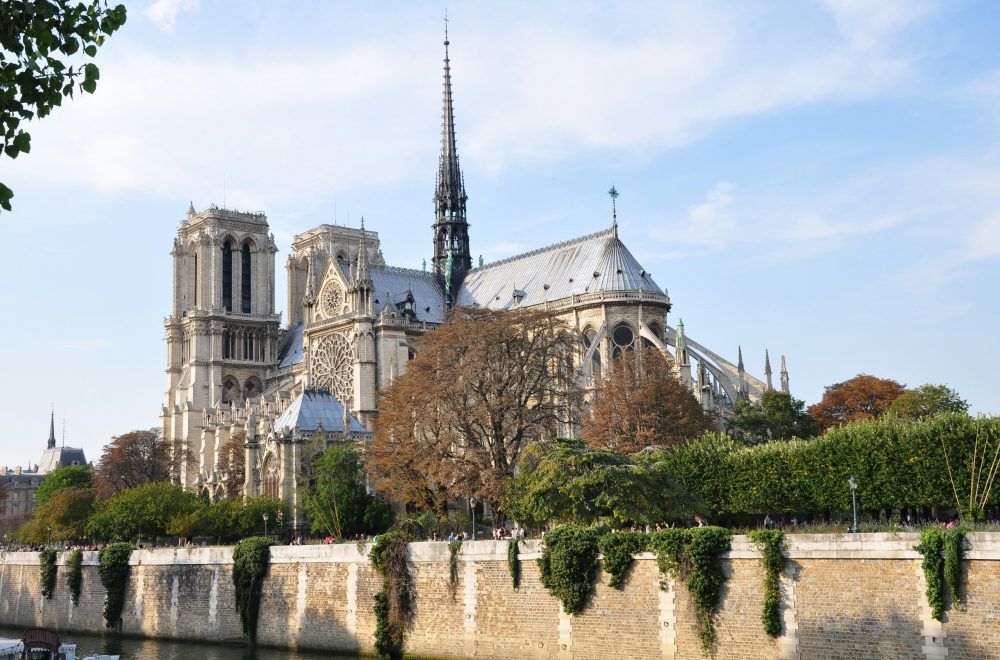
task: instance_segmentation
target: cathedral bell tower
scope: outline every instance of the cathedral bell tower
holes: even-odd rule
[[[173,479],[190,489],[212,479],[216,447],[203,441],[208,410],[241,406],[262,394],[267,368],[274,362],[281,318],[274,311],[274,256],[277,250],[264,215],[211,207],[196,213],[192,204],[181,223],[171,253],[173,260],[173,313],[164,321],[167,346],[167,387],[161,415],[163,437],[177,450],[185,450],[193,461],[181,465]]]
[[[466,210],[467,197],[464,186],[464,180],[460,167],[456,143],[449,56],[448,51],[449,42],[446,28],[445,35],[444,82],[442,124],[442,145],[434,199],[435,209],[433,271],[444,283],[449,306],[454,303],[455,293],[460,286],[466,272],[472,269]]]

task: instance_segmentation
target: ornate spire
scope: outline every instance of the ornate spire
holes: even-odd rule
[[[745,377],[745,370],[741,345],[738,348],[738,370],[737,393],[737,398],[743,400],[748,400],[748,395]]]
[[[367,247],[366,234],[363,215],[361,219],[360,230],[359,249],[356,266],[356,278],[360,281],[366,281],[370,279]]]
[[[765,349],[765,367],[764,371],[766,379],[766,391],[773,391],[772,376],[772,371],[769,359],[769,354],[767,349]]]
[[[789,383],[789,375],[786,366],[785,357],[782,353],[780,364],[780,379],[782,392],[786,394],[790,394]]]
[[[47,443],[47,448],[52,449],[56,447],[56,440],[54,428],[54,407],[53,405],[50,415],[50,432],[49,437]]]
[[[614,185],[608,190],[608,194],[612,201],[612,209],[613,215],[612,228],[616,237],[617,237],[617,224],[616,201],[620,194]]]
[[[473,267],[469,245],[466,211],[467,197],[464,186],[464,178],[460,167],[456,141],[453,100],[450,69],[449,44],[446,16],[445,33],[444,82],[442,120],[442,144],[434,198],[435,210],[433,272],[443,278],[448,255],[453,252],[455,289],[460,285],[465,273]]]

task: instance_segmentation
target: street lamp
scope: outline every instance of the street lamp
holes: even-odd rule
[[[265,512],[262,516],[262,517],[264,524],[265,538],[269,537],[268,536],[267,529],[267,524],[269,519],[269,515]]]
[[[471,511],[472,531],[472,540],[476,540],[476,531],[475,510],[476,502],[475,498],[470,497],[469,502]]]
[[[849,483],[852,494],[853,516],[853,532],[858,534],[858,524],[857,501],[856,493],[857,491],[857,481],[852,473],[849,479]]]

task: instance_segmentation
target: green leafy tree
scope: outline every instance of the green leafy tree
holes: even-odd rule
[[[65,488],[73,487],[90,489],[93,484],[93,473],[85,466],[67,466],[56,469],[45,476],[36,493],[36,501],[39,506],[44,505],[54,493]]]
[[[180,513],[171,518],[166,527],[166,533],[171,536],[186,537],[209,537],[223,542],[234,541],[253,536],[263,535],[263,515],[268,515],[269,524],[268,528],[269,536],[280,536],[284,523],[288,519],[286,506],[280,499],[265,497],[245,499],[227,499],[211,504],[199,498],[200,506],[193,510]]]
[[[917,388],[905,391],[888,406],[885,414],[914,421],[942,413],[953,413],[966,414],[970,405],[954,390],[945,385],[925,384]]]
[[[524,451],[519,472],[510,489],[508,505],[519,521],[538,526],[560,523],[590,524],[597,521],[625,524],[633,523],[650,524],[670,518],[690,516],[695,504],[676,484],[655,452],[627,455],[608,450],[588,447],[584,441],[561,439],[536,443]]]
[[[167,535],[167,525],[175,518],[192,513],[205,506],[204,502],[193,493],[184,490],[179,486],[164,482],[155,482],[122,491],[113,497],[100,503],[97,510],[87,524],[87,534],[100,540],[131,540],[141,536],[151,538]]]
[[[359,533],[381,532],[389,528],[393,521],[392,511],[386,504],[369,494],[365,488],[363,466],[361,453],[351,444],[337,443],[330,445],[321,456],[312,463],[305,487],[304,503],[306,512],[310,518],[312,532],[323,533],[339,538],[351,537]]]
[[[1,152],[11,158],[30,151],[30,134],[21,127],[21,123],[46,116],[68,96],[72,97],[76,90],[88,93],[95,92],[100,73],[98,67],[87,59],[95,58],[99,46],[125,23],[127,14],[123,4],[110,8],[105,0],[96,0],[88,3],[65,0],[6,0],[0,4],[0,141]],[[0,182],[0,208],[11,211],[12,190]]]
[[[736,403],[733,416],[726,424],[726,430],[730,435],[748,445],[753,445],[776,440],[789,440],[794,437],[807,438],[814,436],[819,430],[818,424],[805,410],[805,403],[784,392],[769,391],[764,393],[759,402],[752,402],[741,400]]]
[[[81,539],[86,535],[86,525],[94,506],[94,494],[92,488],[70,486],[58,490],[50,494],[44,503],[36,509],[33,516],[19,531],[19,535],[25,543],[40,544],[52,541],[65,541]]]

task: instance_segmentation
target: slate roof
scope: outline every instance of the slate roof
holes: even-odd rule
[[[529,306],[585,293],[644,290],[659,293],[663,292],[618,237],[616,227],[605,230],[488,264],[468,272],[458,293],[457,302],[461,305],[477,305],[494,309],[507,309],[519,306]],[[514,295],[515,289],[523,294],[519,304]]]
[[[389,266],[369,266],[368,270],[374,288],[373,309],[377,314],[387,302],[395,305],[405,299],[408,291],[412,292],[414,299],[414,310],[416,314],[416,320],[435,323],[443,322],[446,311],[444,292],[437,278],[433,273],[421,270]],[[346,280],[350,280],[350,266],[344,262],[340,264]]]
[[[87,466],[87,462],[82,448],[56,447],[44,451],[40,462],[38,471],[42,474],[46,474],[60,468],[74,465]]]
[[[325,432],[338,433],[344,431],[344,408],[336,398],[326,390],[314,390],[310,389],[297,396],[273,423],[274,433],[295,432],[314,432],[321,427]],[[351,416],[348,423],[350,433],[367,433],[366,429],[357,419]]]
[[[288,367],[302,362],[304,350],[304,328],[303,323],[299,323],[291,329],[284,339],[278,353],[278,369]]]

